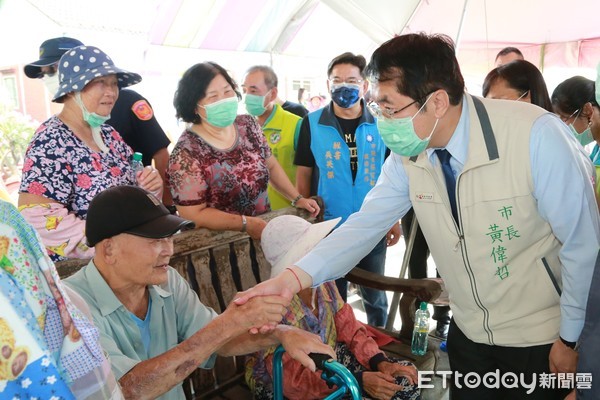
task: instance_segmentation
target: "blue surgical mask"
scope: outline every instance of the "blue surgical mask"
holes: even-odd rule
[[[208,123],[216,127],[223,128],[233,124],[237,115],[238,105],[238,98],[235,96],[229,97],[211,104],[205,106],[199,105],[201,107],[205,108],[207,114],[206,119]]]
[[[97,128],[106,122],[110,118],[110,114],[106,116],[103,116],[96,113],[90,113],[85,106],[81,98],[81,92],[75,92],[74,98],[76,103],[82,111],[84,121],[88,123],[92,128]]]
[[[342,108],[349,108],[353,106],[360,99],[359,94],[360,90],[360,86],[356,84],[332,84],[331,87],[331,97],[335,104],[336,104]]]
[[[588,124],[588,126],[582,133],[578,133],[576,129],[574,127],[572,123],[568,125],[572,133],[578,142],[583,146],[585,146],[594,141],[591,131],[591,124]]]
[[[433,128],[429,136],[422,140],[416,133],[414,127],[413,120],[423,108],[431,97],[431,95],[423,104],[419,110],[411,117],[400,118],[396,119],[382,118],[377,118],[377,126],[381,137],[385,145],[393,152],[402,156],[410,157],[418,155],[426,149],[440,119],[437,119]]]

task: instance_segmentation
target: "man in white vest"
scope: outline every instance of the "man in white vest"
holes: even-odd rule
[[[575,387],[576,345],[582,329],[595,259],[600,245],[600,220],[592,186],[581,151],[559,118],[537,107],[521,102],[479,99],[464,92],[464,84],[451,39],[441,35],[409,34],[393,38],[375,51],[368,67],[374,88],[372,110],[378,118],[378,127],[384,141],[394,154],[387,159],[377,184],[368,194],[361,209],[285,273],[239,296],[238,304],[257,294],[279,293],[284,294],[343,275],[412,206],[419,221],[437,267],[449,293],[453,316],[448,335],[448,351],[452,373],[452,399],[561,399]]]

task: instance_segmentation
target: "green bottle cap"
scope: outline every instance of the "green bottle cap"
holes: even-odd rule
[[[426,310],[427,308],[427,303],[425,302],[421,302],[420,305],[420,310]]]
[[[138,152],[135,152],[133,155],[133,160],[136,161],[142,161],[142,153]]]

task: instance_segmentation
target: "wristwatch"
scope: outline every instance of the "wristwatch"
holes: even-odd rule
[[[304,197],[300,194],[298,196],[291,201],[291,206],[296,207],[296,203],[301,199]]]
[[[576,342],[571,342],[567,341],[561,337],[559,337],[562,343],[566,345],[568,347],[572,349],[576,349],[575,348],[577,344]]]

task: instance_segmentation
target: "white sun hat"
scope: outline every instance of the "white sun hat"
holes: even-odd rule
[[[276,276],[286,268],[292,266],[303,257],[322,239],[330,233],[342,218],[338,218],[318,223],[312,224],[302,218],[291,215],[283,215],[273,219],[267,224],[262,233],[261,240],[261,245],[266,259],[271,265],[271,278]]]

